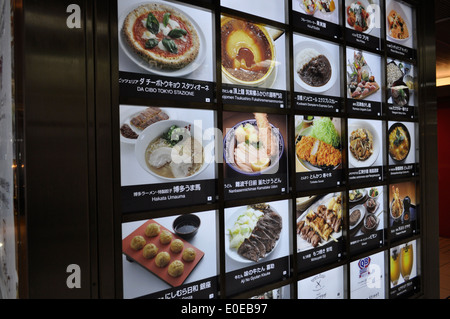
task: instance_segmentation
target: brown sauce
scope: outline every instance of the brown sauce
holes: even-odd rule
[[[221,31],[222,57],[222,66],[234,77],[243,81],[255,81],[261,79],[268,71],[273,57],[271,47],[269,41],[263,31],[257,26],[250,22],[241,20],[231,19],[222,26]],[[246,43],[241,46],[237,52],[236,56],[230,55],[227,49],[227,45],[236,31],[243,32],[250,38],[253,43]],[[258,60],[255,53],[257,50]]]
[[[331,77],[332,71],[331,65],[328,59],[324,55],[320,55],[310,60],[310,62],[303,66],[303,68],[299,71],[299,75],[302,80],[309,85],[315,87],[319,87],[325,85],[329,81]]]

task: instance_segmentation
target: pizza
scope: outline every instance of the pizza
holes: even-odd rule
[[[154,67],[160,69],[177,70],[185,67],[195,60],[198,55],[200,47],[200,42],[198,34],[193,25],[186,16],[178,10],[170,6],[158,3],[148,3],[139,6],[129,13],[124,20],[122,32],[127,42],[131,49],[148,63],[150,67]]]

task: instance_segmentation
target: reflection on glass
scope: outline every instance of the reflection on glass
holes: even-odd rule
[[[390,273],[391,281],[394,286],[397,285],[400,274],[400,261],[399,254],[397,249],[395,249],[391,252],[390,261]]]
[[[413,265],[413,260],[414,256],[412,244],[408,244],[401,248],[400,258],[401,260],[401,265],[400,269],[402,276],[406,282],[408,280],[411,273]]]

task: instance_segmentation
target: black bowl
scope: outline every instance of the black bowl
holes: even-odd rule
[[[172,226],[175,233],[176,234],[181,237],[185,239],[188,239],[193,237],[197,233],[199,228],[201,224],[201,220],[200,219],[197,215],[191,214],[183,214],[185,215],[181,215],[175,219]]]

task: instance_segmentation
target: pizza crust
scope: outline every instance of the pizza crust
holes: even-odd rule
[[[198,55],[200,47],[199,37],[193,25],[186,16],[172,7],[157,3],[150,3],[139,6],[128,14],[124,21],[122,31],[125,38],[133,51],[145,60],[150,65],[148,66],[163,69],[174,70],[181,69],[193,62]],[[188,34],[190,34],[192,41],[192,45],[182,54],[167,56],[163,56],[142,46],[140,42],[135,39],[133,29],[136,22],[142,15],[157,11],[161,11],[170,13],[172,17],[177,17],[186,25]]]

